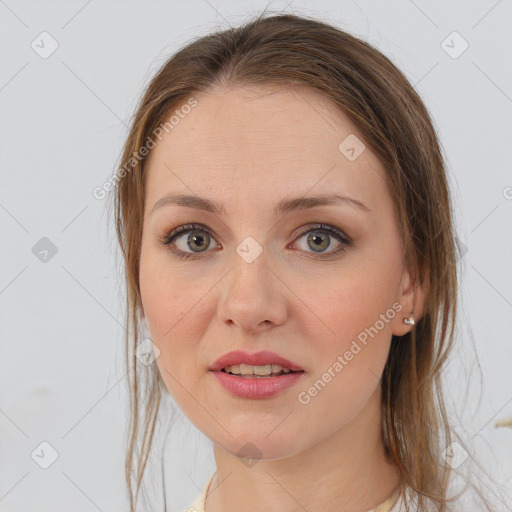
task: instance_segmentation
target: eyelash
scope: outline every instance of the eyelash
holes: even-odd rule
[[[184,252],[178,249],[171,249],[172,242],[180,235],[197,230],[206,232],[212,237],[214,236],[209,229],[202,225],[198,224],[188,224],[177,227],[166,235],[158,239],[160,243],[168,247],[172,253],[184,260],[190,259],[195,260],[203,258],[204,256],[197,256],[192,253]],[[318,224],[317,226],[306,230],[299,234],[297,238],[299,238],[311,232],[321,231],[326,232],[331,235],[342,244],[339,248],[334,251],[329,253],[324,253],[328,256],[311,256],[312,259],[326,259],[327,257],[331,257],[345,251],[346,247],[352,246],[352,241],[342,232],[333,226],[324,224]]]

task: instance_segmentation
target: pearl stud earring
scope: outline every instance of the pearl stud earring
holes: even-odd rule
[[[403,322],[406,324],[410,325],[414,325],[415,323],[414,318],[414,314],[413,316],[412,312],[409,318],[404,318]]]

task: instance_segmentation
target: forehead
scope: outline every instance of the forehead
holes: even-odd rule
[[[146,168],[146,194],[149,207],[165,193],[172,192],[190,193],[205,197],[220,196],[224,198],[236,196],[237,201],[249,201],[256,196],[271,198],[275,204],[282,196],[313,193],[338,193],[355,197],[366,204],[376,204],[385,193],[384,169],[378,159],[364,143],[353,123],[328,98],[306,87],[267,86],[224,87],[193,95],[198,104],[175,118],[173,128],[164,133],[151,152]]]

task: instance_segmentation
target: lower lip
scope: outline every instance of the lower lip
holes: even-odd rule
[[[221,385],[227,390],[233,394],[242,398],[257,399],[272,397],[293,386],[303,377],[304,372],[295,372],[275,377],[257,378],[252,378],[240,377],[221,371],[213,371],[213,373]]]

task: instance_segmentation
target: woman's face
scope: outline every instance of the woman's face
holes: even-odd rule
[[[401,241],[381,163],[357,137],[355,127],[326,98],[306,88],[282,89],[239,87],[195,95],[197,106],[181,111],[174,124],[151,151],[147,167],[144,222],[140,266],[140,286],[144,313],[153,342],[161,352],[156,362],[168,390],[190,421],[216,444],[235,455],[250,446],[259,458],[275,459],[289,456],[315,445],[351,423],[366,410],[368,418],[379,414],[380,378],[389,351],[392,334],[402,335],[411,328],[402,322],[412,312],[413,300],[408,274],[402,271]],[[283,379],[294,384],[270,396],[242,397],[225,388],[211,367],[218,358],[235,349],[251,353],[270,351],[296,364],[303,372]],[[188,195],[197,201],[186,205],[169,202],[154,209],[156,202],[169,195]],[[351,199],[323,204],[305,199],[336,194]],[[166,246],[163,241],[176,227],[194,224],[193,232],[181,232]],[[202,210],[199,199],[217,204],[221,212]],[[224,380],[243,382],[245,390],[249,379],[223,374]],[[259,378],[253,389],[264,389]],[[277,205],[296,199],[281,210]]]

